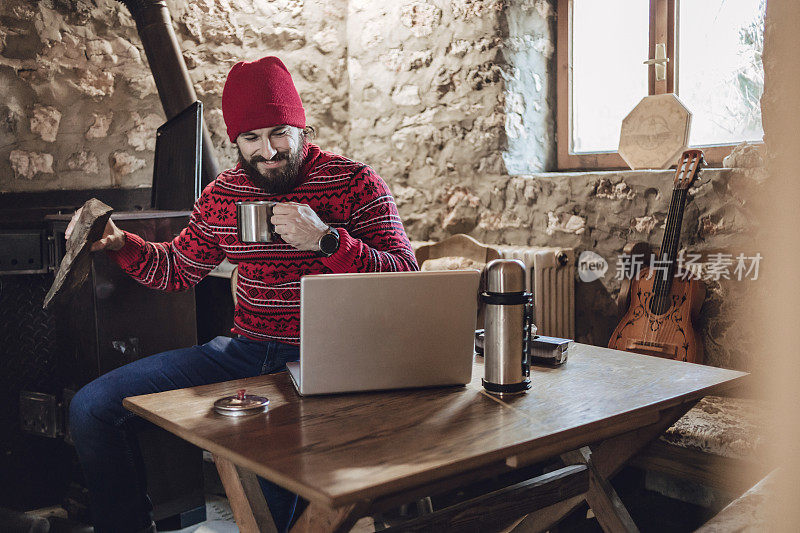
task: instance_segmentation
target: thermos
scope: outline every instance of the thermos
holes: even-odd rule
[[[485,305],[485,321],[484,356],[485,377],[482,382],[486,392],[500,396],[524,393],[530,386],[530,359],[528,350],[532,316],[532,294],[525,291],[525,266],[520,260],[496,259],[486,265],[484,274],[486,290],[481,293],[481,300]]]

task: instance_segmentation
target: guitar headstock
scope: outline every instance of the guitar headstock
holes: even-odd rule
[[[674,180],[674,189],[688,189],[692,185],[699,175],[703,167],[707,165],[704,159],[703,151],[698,149],[691,149],[683,152],[681,158],[676,167],[676,172]]]

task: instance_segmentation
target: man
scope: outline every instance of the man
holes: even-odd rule
[[[417,270],[417,263],[391,195],[383,180],[367,166],[319,149],[308,143],[304,109],[289,72],[279,59],[268,56],[258,61],[237,63],[230,72],[223,90],[222,110],[230,140],[238,146],[239,164],[221,173],[203,192],[195,204],[188,226],[170,243],[150,243],[109,223],[91,250],[105,250],[121,268],[144,285],[161,290],[183,290],[194,285],[225,258],[238,266],[237,299],[232,338],[218,337],[207,344],[154,355],[109,372],[80,389],[69,406],[71,432],[90,491],[97,532],[154,531],[143,465],[135,435],[147,423],[121,406],[124,397],[248,377],[277,371],[299,357],[299,296],[301,275],[328,273]],[[235,201],[276,200],[272,221],[280,238],[275,243],[245,244],[237,239]],[[289,527],[298,497],[268,482],[260,480],[278,529]]]

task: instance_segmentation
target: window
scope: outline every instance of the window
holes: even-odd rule
[[[761,63],[765,7],[764,0],[558,0],[557,85],[557,121],[558,163],[560,169],[628,168],[616,151],[621,121],[644,96],[674,92],[693,113],[689,145],[703,148],[710,163],[719,165],[734,145],[744,140],[760,142],[763,134],[759,104],[763,86],[763,67]]]

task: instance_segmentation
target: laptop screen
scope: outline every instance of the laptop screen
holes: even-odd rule
[[[198,100],[157,129],[152,190],[152,208],[162,210],[191,210],[201,191],[202,137],[202,103]]]

